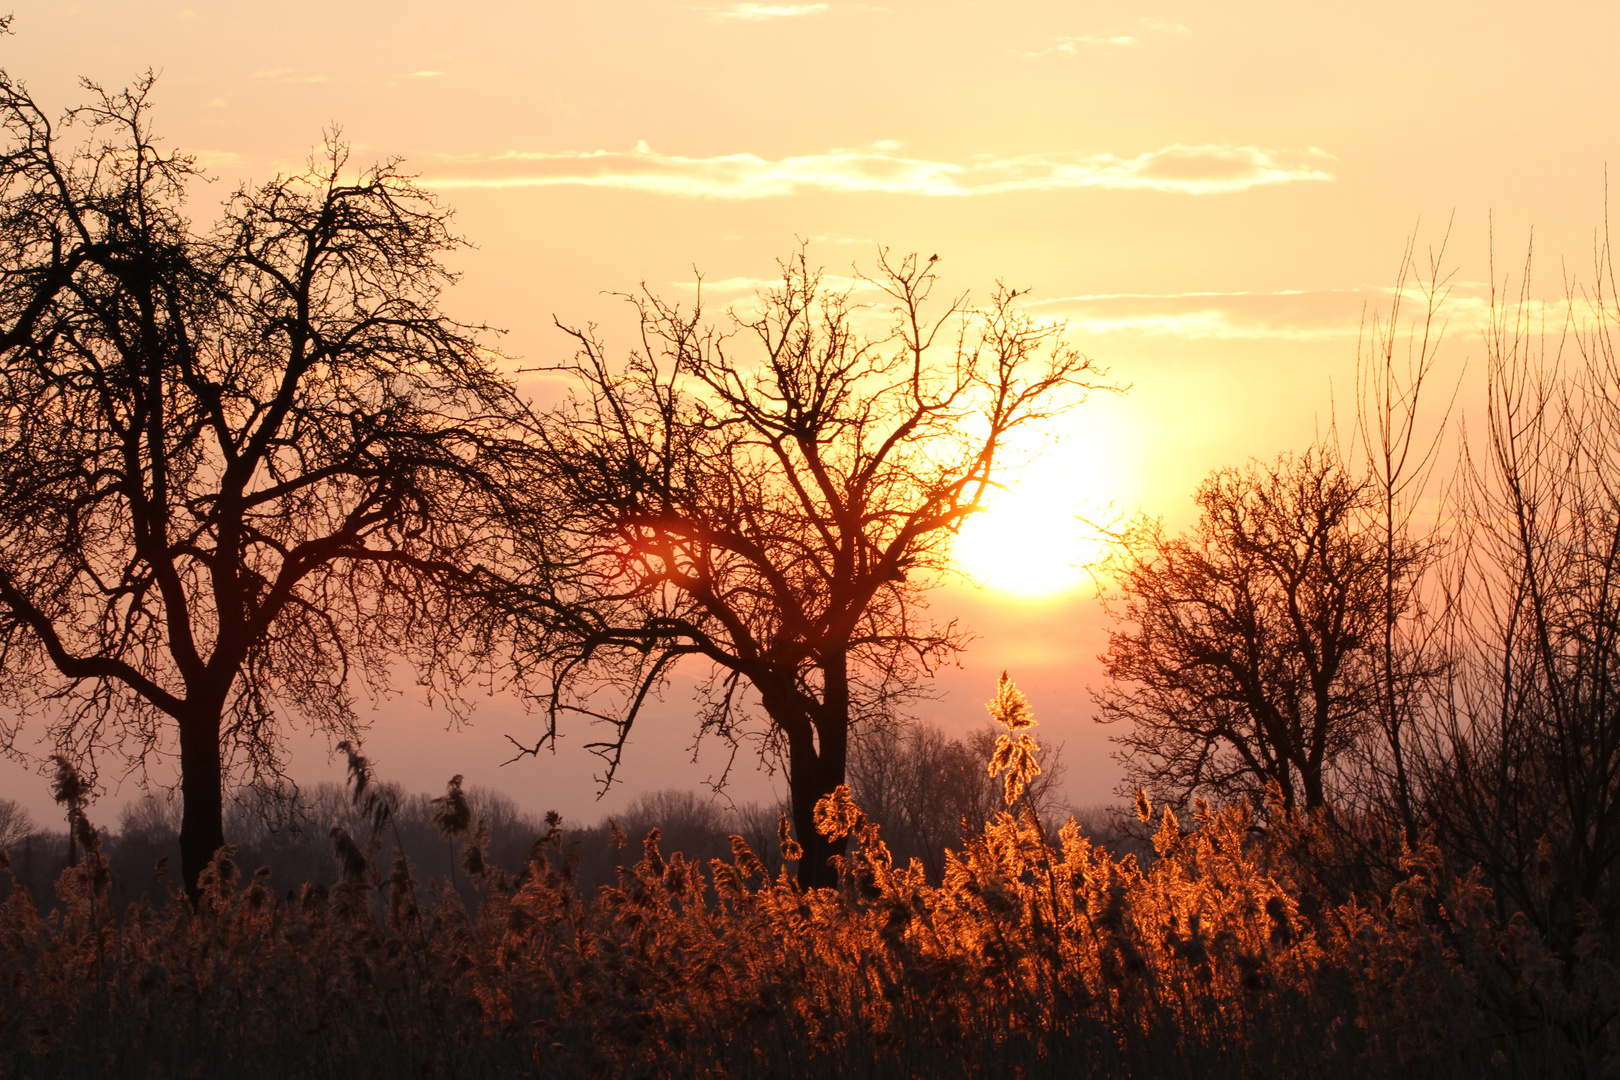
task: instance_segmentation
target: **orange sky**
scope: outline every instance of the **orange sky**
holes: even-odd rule
[[[475,243],[449,305],[455,315],[507,328],[502,348],[529,363],[546,363],[568,347],[550,320],[599,321],[609,341],[628,341],[627,311],[602,294],[642,283],[674,296],[701,271],[719,299],[743,295],[801,238],[834,271],[872,263],[876,245],[939,253],[946,286],[985,296],[995,279],[1032,289],[1035,312],[1068,319],[1077,345],[1135,388],[1124,399],[1096,398],[1073,413],[1052,464],[1034,466],[1043,502],[1114,503],[1186,521],[1193,487],[1211,468],[1304,445],[1350,392],[1363,305],[1383,306],[1407,235],[1435,242],[1453,213],[1452,362],[1474,353],[1493,223],[1500,272],[1520,263],[1533,225],[1543,283],[1556,296],[1563,271],[1584,269],[1603,210],[1605,163],[1615,157],[1620,9],[1611,4],[1361,3],[1327,15],[1304,4],[957,3],[477,3],[468,14],[416,1],[135,4],[19,0],[0,58],[51,109],[76,101],[79,75],[116,87],[148,67],[158,70],[156,126],[172,143],[197,153],[220,180],[193,200],[200,221],[235,183],[298,167],[326,124],[339,124],[361,160],[400,155],[458,209],[458,226]],[[920,712],[957,731],[978,722],[1002,666],[1028,691],[1049,739],[1065,743],[1073,801],[1106,799],[1117,777],[1086,697],[1102,635],[1089,589],[1032,602],[956,588],[936,603],[984,635]],[[520,712],[492,705],[456,736],[406,699],[380,708],[369,746],[383,774],[416,789],[438,788],[452,771],[508,790],[528,808],[593,819],[643,788],[703,781],[724,761],[715,747],[691,767],[670,762],[689,737],[679,687],[626,761],[626,788],[593,802],[593,762],[576,751],[500,769],[505,732],[526,733]],[[0,786],[43,819],[51,810],[43,781],[0,763]],[[295,770],[304,780],[327,775],[322,742],[299,740]],[[770,783],[745,772],[735,795],[758,799]]]

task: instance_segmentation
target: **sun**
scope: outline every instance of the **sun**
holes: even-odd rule
[[[1024,598],[1051,597],[1080,589],[1089,579],[1086,567],[1102,558],[1107,547],[1095,527],[1086,523],[1102,516],[1094,494],[1095,482],[1071,456],[1043,458],[1020,471],[1007,486],[991,494],[983,510],[966,521],[953,549],[954,560],[970,579],[993,591]]]

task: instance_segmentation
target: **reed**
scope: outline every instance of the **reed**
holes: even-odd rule
[[[1526,918],[1502,915],[1477,875],[1448,865],[1432,844],[1403,849],[1384,873],[1330,874],[1363,854],[1383,823],[1199,806],[1188,823],[1138,802],[1158,822],[1151,856],[1113,855],[1071,821],[1053,836],[1017,799],[947,856],[943,880],[933,885],[918,861],[896,866],[878,830],[842,788],[818,808],[823,832],[852,838],[834,888],[801,889],[790,870],[800,851],[784,822],[775,877],[745,840],[733,838],[731,856],[701,862],[663,851],[655,828],[615,884],[584,896],[556,820],[516,874],[490,859],[477,826],[464,830],[460,861],[478,893],[471,907],[443,880],[417,881],[407,860],[342,833],[333,842],[342,870],[336,886],[272,895],[264,871],[244,877],[225,847],[210,866],[196,906],[174,889],[113,911],[107,862],[93,829],[80,830],[84,855],[57,880],[58,903],[45,914],[18,888],[0,910],[0,1076],[259,1077],[910,1077],[1599,1076],[1614,1068],[1617,989],[1611,944],[1592,934],[1563,954],[1547,947]]]

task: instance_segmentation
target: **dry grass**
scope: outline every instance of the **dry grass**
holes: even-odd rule
[[[1387,879],[1335,900],[1322,872],[1367,830],[1279,824],[1262,833],[1244,808],[1200,813],[1190,829],[1164,813],[1150,866],[1092,845],[1071,822],[1053,842],[1032,822],[1003,812],[949,860],[944,882],[929,886],[919,866],[893,867],[877,830],[847,798],[824,804],[826,825],[854,834],[840,889],[805,893],[784,875],[773,881],[740,838],[730,859],[700,866],[660,852],[656,830],[617,886],[581,897],[554,830],[517,878],[483,860],[475,835],[466,854],[483,900],[475,912],[435,882],[419,889],[402,858],[386,870],[340,835],[344,875],[337,887],[278,899],[221,855],[196,913],[177,895],[111,912],[104,858],[94,851],[59,879],[60,906],[43,917],[19,889],[0,912],[0,1073],[19,1076],[425,1077],[538,1076],[1499,1076],[1604,1075],[1613,1065],[1616,991],[1607,942],[1587,940],[1568,957],[1549,954],[1522,919],[1499,920],[1483,887],[1446,869],[1432,849],[1408,852]]]

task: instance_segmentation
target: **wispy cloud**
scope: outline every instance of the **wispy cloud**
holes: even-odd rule
[[[1266,339],[1311,340],[1352,338],[1358,333],[1361,297],[1341,292],[1314,293],[1282,291],[1271,293],[1198,293],[1164,296],[1123,295],[1061,298],[1036,305],[1045,313],[1062,316],[1073,331],[1085,335],[1139,335],[1207,339]]]
[[[1168,33],[1179,35],[1187,35],[1191,33],[1190,29],[1183,24],[1165,22],[1146,17],[1138,18],[1138,24],[1145,30],[1153,32]]]
[[[782,287],[783,278],[778,275],[773,277],[736,276],[722,279],[709,279],[701,281],[671,281],[670,285],[678,289],[689,291],[700,290],[710,297],[731,301],[747,298]],[[848,292],[877,294],[882,291],[873,281],[851,275],[823,272],[819,275],[823,290],[834,293]]]
[[[1371,330],[1373,322],[1387,320],[1394,291],[1391,287],[1367,285],[1347,288],[1160,293],[1105,293],[1026,299],[1022,305],[1039,319],[1063,322],[1073,339],[1082,343],[1089,338],[1168,338],[1235,341],[1352,341]],[[757,312],[757,296],[781,287],[780,277],[737,276],[722,278],[670,281],[669,287],[689,295],[701,292],[706,309],[732,311],[746,317]],[[1465,341],[1488,328],[1490,315],[1489,282],[1457,281],[1441,314],[1447,337]],[[820,280],[828,292],[850,292],[861,305],[854,315],[878,333],[891,317],[886,295],[873,281],[855,275],[825,272]],[[1553,325],[1568,314],[1567,301],[1532,301],[1530,312]],[[1406,318],[1421,310],[1425,299],[1419,289],[1409,287],[1402,300]]]
[[[1078,55],[1082,50],[1095,47],[1125,47],[1138,45],[1138,39],[1130,35],[1079,35],[1075,36],[1062,36],[1052,39],[1056,43],[1047,48],[1028,52],[1024,54],[1031,57],[1051,54]]]
[[[886,141],[861,149],[835,149],[826,153],[770,159],[746,153],[697,158],[657,153],[643,142],[633,151],[512,152],[480,160],[456,159],[460,171],[427,179],[436,188],[517,188],[567,185],[601,187],[698,198],[752,199],[810,192],[875,193],[933,196],[960,196],[1091,188],[1214,194],[1284,183],[1332,180],[1331,156],[1317,148],[1289,152],[1249,146],[1176,144],[1129,157],[1106,153],[1061,152],[1003,157],[981,155],[964,164],[902,156],[897,143]]]
[[[1021,52],[1026,57],[1059,56],[1075,56],[1091,49],[1113,47],[1134,47],[1142,43],[1138,34],[1160,35],[1169,34],[1183,37],[1191,32],[1185,25],[1164,22],[1148,18],[1139,18],[1136,24],[1137,29],[1133,32],[1097,33],[1057,36],[1050,39],[1052,44],[1042,48]]]
[[[1394,291],[1388,287],[1366,286],[1340,289],[1214,292],[1096,294],[1039,299],[1028,306],[1044,316],[1061,318],[1079,335],[1135,335],[1234,340],[1354,340],[1375,319],[1386,319]],[[1451,333],[1470,333],[1484,328],[1489,312],[1489,285],[1458,281],[1442,314]],[[1408,316],[1422,307],[1422,295],[1411,289],[1403,299]]]
[[[275,68],[271,69],[262,69],[254,73],[254,78],[284,83],[320,83],[330,81],[332,77],[328,75],[305,72],[301,69],[291,68]]]
[[[762,277],[742,276],[669,281],[668,285],[696,301],[701,299],[702,307],[710,313],[727,312],[743,320],[758,318],[766,312],[761,298],[783,288],[783,278],[779,275]],[[852,326],[858,331],[882,338],[892,327],[892,298],[874,281],[854,273],[839,273],[823,269],[819,276],[822,295],[848,294],[856,303],[850,314]]]
[[[203,149],[192,152],[199,165],[208,169],[228,169],[240,167],[246,163],[246,158],[240,152]]]
[[[792,4],[772,4],[745,2],[734,4],[715,13],[718,18],[748,20],[760,20],[811,15],[828,10],[830,5],[826,3]]]
[[[440,77],[446,74],[444,71],[436,70],[419,70],[414,72],[410,73],[409,77],[414,78],[431,78]]]

